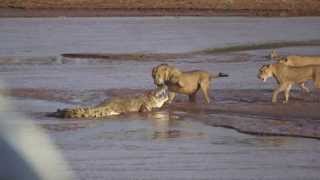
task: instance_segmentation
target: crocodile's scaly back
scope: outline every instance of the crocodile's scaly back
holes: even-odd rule
[[[65,118],[98,118],[115,115],[119,115],[119,114],[131,112],[150,111],[154,108],[158,108],[162,107],[164,103],[168,100],[168,91],[166,86],[160,87],[148,93],[139,96],[129,97],[115,98],[108,101],[103,102],[97,106],[89,107],[82,107],[62,109],[62,110],[59,109],[55,112],[51,114],[51,116]]]
[[[114,115],[118,115],[119,113],[114,112],[110,109],[107,107],[100,107],[96,106],[98,107],[77,107],[79,108],[57,110],[56,115],[57,117],[68,118],[97,118]]]

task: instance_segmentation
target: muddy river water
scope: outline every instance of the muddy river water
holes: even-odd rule
[[[296,130],[307,125],[311,136],[319,132],[320,115],[316,108],[320,106],[319,93],[315,89],[313,95],[303,95],[295,88],[292,104],[272,106],[270,102],[271,91],[275,84],[274,79],[262,84],[257,78],[257,70],[261,65],[271,62],[267,57],[270,50],[253,50],[215,54],[199,54],[162,60],[153,59],[140,61],[131,59],[119,60],[114,59],[66,58],[60,57],[61,53],[184,53],[196,50],[246,44],[288,41],[305,41],[318,40],[320,33],[320,18],[220,18],[167,17],[163,18],[30,18],[0,19],[0,41],[5,43],[0,43],[0,76],[3,83],[2,89],[8,89],[12,93],[6,98],[13,105],[13,111],[23,114],[45,130],[63,155],[78,179],[88,180],[109,179],[170,179],[174,180],[209,179],[234,179],[315,180],[320,178],[320,140],[309,138],[278,136],[259,136],[242,133],[234,129],[219,127],[215,124],[223,120],[241,125],[240,130],[246,129],[247,124],[240,124],[250,118],[250,130],[262,121],[266,121],[275,127],[275,132],[279,133],[283,125],[295,120],[291,128]],[[44,114],[60,108],[95,104],[113,96],[124,95],[141,92],[154,87],[150,73],[153,66],[162,63],[170,63],[182,69],[202,69],[212,72],[224,72],[230,74],[230,78],[214,80],[210,94],[216,100],[210,105],[204,105],[201,94],[196,105],[188,103],[186,97],[178,96],[176,102],[171,106],[145,114],[130,114],[96,120],[92,119],[61,119],[48,117]],[[310,55],[319,55],[320,46],[303,46],[277,49],[282,54],[300,53]],[[272,131],[266,124],[256,131]],[[293,130],[283,129],[288,133]],[[294,108],[291,112],[287,107]],[[296,121],[302,124],[295,125]]]

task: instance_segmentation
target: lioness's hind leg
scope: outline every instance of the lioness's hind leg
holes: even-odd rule
[[[208,93],[210,83],[209,80],[204,80],[200,82],[200,87],[203,93],[205,99],[208,104],[210,103],[210,99]]]
[[[192,102],[196,102],[196,93],[198,92],[196,92],[190,95],[189,96],[189,101]]]
[[[306,87],[304,83],[301,83],[299,84],[301,89],[304,91],[302,92],[309,93],[310,93],[310,89]]]

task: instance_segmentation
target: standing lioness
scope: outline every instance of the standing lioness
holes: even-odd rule
[[[286,56],[281,56],[274,50],[273,50],[270,55],[271,59],[274,60],[275,60],[281,63],[289,66],[298,67],[312,65],[320,65],[320,56],[298,56],[294,55]],[[303,91],[309,93],[310,91],[305,85],[304,83],[301,83],[300,86]]]
[[[220,73],[216,75],[212,75],[205,71],[196,70],[183,72],[173,66],[169,66],[168,64],[161,64],[153,68],[152,72],[152,76],[155,84],[159,86],[163,85],[167,85],[170,92],[169,95],[169,99],[168,103],[172,102],[175,96],[175,93],[179,93],[188,95],[190,101],[194,102],[196,99],[196,94],[200,88],[203,93],[204,97],[207,103],[210,103],[210,99],[208,93],[209,87],[210,89],[210,84],[211,80],[220,77],[227,77],[227,74]]]
[[[280,92],[284,91],[285,95],[285,99],[284,103],[287,103],[289,99],[289,95],[292,85],[297,84],[301,84],[307,81],[308,80],[313,80],[316,87],[320,89],[320,66],[313,66],[295,67],[291,67],[281,63],[274,63],[276,64],[265,65],[261,67],[258,74],[258,78],[262,79],[265,83],[269,77],[274,77],[277,81],[279,87],[275,89],[273,93],[272,100],[273,103],[277,102],[277,97]]]

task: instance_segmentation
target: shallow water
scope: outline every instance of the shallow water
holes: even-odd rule
[[[299,179],[303,178],[314,179],[318,177],[319,162],[316,157],[319,156],[319,142],[314,140],[296,139],[276,137],[257,137],[240,134],[231,130],[210,127],[189,119],[178,120],[164,119],[144,119],[136,118],[115,121],[101,122],[92,128],[82,129],[73,133],[68,139],[68,133],[64,134],[64,142],[57,144],[62,148],[75,171],[84,179],[101,179],[105,178],[126,179],[148,179],[152,177],[156,179],[246,179],[259,177],[259,179]]]
[[[27,99],[17,99],[13,104],[18,108],[17,112],[21,112],[32,118],[34,122],[46,129],[79,179],[91,180],[102,179],[212,179],[287,179],[293,180],[304,179],[318,179],[320,166],[320,141],[311,139],[278,137],[261,137],[242,134],[230,129],[213,127],[203,123],[200,115],[177,111],[170,112],[166,111],[155,112],[145,115],[134,114],[98,120],[67,120],[44,117],[43,112],[52,112],[59,108],[69,107],[73,105],[60,103]]]
[[[152,176],[156,179],[229,179],[245,179],[259,177],[259,179],[299,179],[303,178],[316,179],[319,175],[319,161],[320,145],[318,141],[305,139],[278,137],[258,137],[240,134],[232,130],[211,127],[187,118],[178,119],[179,115],[172,115],[165,112],[158,112],[147,117],[127,117],[95,123],[94,127],[59,134],[65,138],[57,138],[57,143],[64,153],[75,171],[84,179],[97,179],[110,177],[117,179],[148,179]],[[172,120],[169,116],[175,116]]]
[[[214,74],[220,72],[229,74],[230,78],[220,78],[213,81],[212,86],[215,89],[260,89],[273,88],[276,82],[270,78],[267,83],[263,83],[257,77],[258,69],[264,64],[272,63],[267,57],[271,50],[260,50],[258,51],[250,51],[235,53],[212,55],[200,55],[182,59],[171,59],[163,61],[141,61],[123,60],[119,61],[115,60],[79,59],[66,58],[64,63],[56,62],[52,62],[50,57],[41,57],[42,61],[52,63],[45,64],[39,63],[39,59],[34,60],[31,58],[26,60],[22,58],[16,58],[16,63],[12,64],[6,60],[0,67],[0,76],[8,88],[33,88],[56,89],[79,90],[110,89],[125,88],[138,89],[145,88],[149,89],[154,87],[151,75],[152,68],[157,65],[163,63],[168,63],[184,70],[193,70],[198,69],[205,70]],[[282,54],[291,54],[295,52],[308,55],[316,55],[319,51],[320,47],[314,47],[282,48],[278,51]]]
[[[160,110],[145,114],[139,114],[135,113],[96,120],[92,119],[60,119],[45,117],[43,113],[62,107],[70,107],[70,105],[56,102],[11,98],[12,105],[20,109],[16,112],[24,113],[32,118],[34,122],[45,129],[58,147],[79,179],[185,179],[298,179],[316,179],[320,176],[319,169],[320,141],[311,139],[269,136],[255,136],[243,134],[230,129],[215,127],[205,124],[202,120],[206,115],[182,111]]]
[[[319,34],[320,24],[319,17],[274,18],[216,17],[154,17],[138,18],[133,17],[129,18],[0,18],[0,42],[6,42],[0,44],[0,56],[55,56],[64,53],[75,53],[79,52],[86,53],[119,53],[142,52],[187,52],[206,48],[225,47],[229,45],[233,45],[251,43],[276,42],[299,40],[308,40],[319,39]]]

